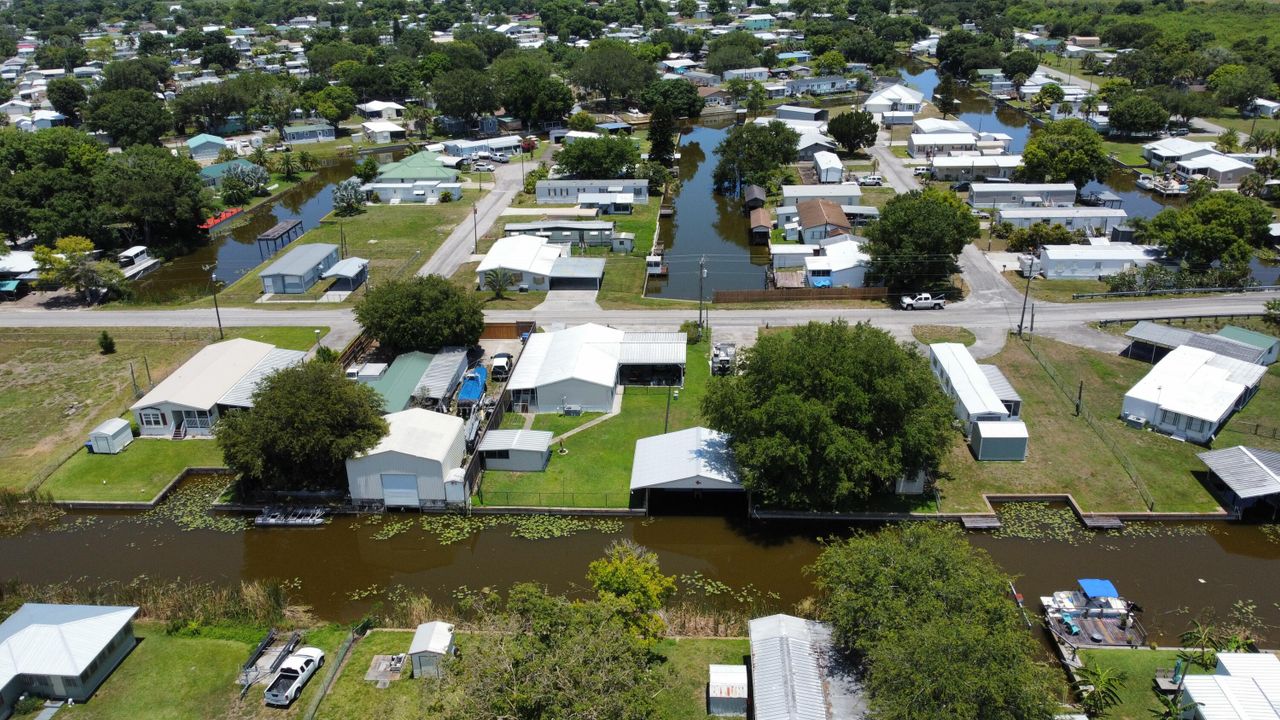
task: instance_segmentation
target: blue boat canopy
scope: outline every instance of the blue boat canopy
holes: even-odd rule
[[[1107,597],[1116,598],[1120,597],[1118,592],[1112,582],[1106,579],[1078,579],[1078,583],[1081,590],[1088,598],[1100,598]]]
[[[830,278],[811,278],[811,286],[815,288],[829,288],[833,286]]]

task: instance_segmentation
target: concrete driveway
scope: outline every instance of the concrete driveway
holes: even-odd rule
[[[596,302],[597,290],[553,290],[548,292],[544,302],[534,308],[535,311],[553,313],[571,311],[600,310],[600,306]]]

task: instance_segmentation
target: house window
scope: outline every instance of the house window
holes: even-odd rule
[[[488,451],[485,451],[485,459],[510,459],[509,450],[492,450]]]
[[[139,422],[142,427],[164,427],[167,423],[164,413],[157,410],[149,409],[145,409],[139,412],[138,417]]]
[[[194,428],[210,428],[210,412],[205,410],[193,411],[187,410],[183,412],[185,424],[189,427]]]

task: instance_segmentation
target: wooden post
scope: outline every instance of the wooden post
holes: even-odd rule
[[[1083,394],[1083,381],[1079,381],[1078,393],[1075,405],[1075,416],[1080,416],[1082,410]]]

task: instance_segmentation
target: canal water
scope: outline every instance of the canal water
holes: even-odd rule
[[[702,282],[704,297],[709,301],[717,289],[763,289],[765,285],[765,270],[769,263],[768,247],[750,245],[748,241],[748,221],[739,199],[714,194],[712,176],[718,160],[714,153],[732,126],[731,120],[718,125],[700,124],[683,129],[679,140],[679,177],[682,184],[673,199],[674,218],[660,220],[658,237],[664,248],[669,274],[667,278],[649,281],[647,295],[658,297],[697,300],[699,291],[699,266],[705,261],[706,275]]]
[[[380,596],[353,598],[355,591],[405,585],[446,603],[460,587],[502,589],[521,581],[539,582],[557,593],[581,591],[587,566],[614,540],[627,537],[656,551],[667,574],[696,573],[739,589],[752,584],[758,591],[776,593],[781,610],[812,594],[812,583],[803,570],[820,552],[819,538],[850,534],[849,527],[766,523],[714,517],[668,517],[622,520],[619,534],[588,531],[567,538],[536,540],[517,539],[503,525],[486,529],[461,542],[445,545],[418,525],[419,515],[387,515],[383,528],[394,520],[410,520],[412,529],[385,540],[374,539],[381,528],[357,517],[339,517],[321,528],[254,528],[238,532],[183,530],[169,522],[146,521],[133,514],[88,515],[73,513],[56,526],[0,539],[0,557],[6,558],[1,579],[42,583],[124,581],[140,576],[228,583],[260,579],[298,579],[300,596],[321,618],[346,621],[360,617]],[[1008,572],[1016,576],[1018,588],[1037,609],[1039,596],[1074,587],[1077,577],[1110,577],[1125,596],[1145,607],[1143,622],[1160,642],[1173,642],[1191,618],[1206,610],[1225,620],[1236,601],[1253,600],[1263,621],[1280,627],[1276,598],[1280,596],[1280,544],[1258,526],[1222,524],[1163,525],[1135,537],[1079,536],[1075,542],[996,538],[988,534],[971,534],[970,541],[990,554]],[[1271,629],[1269,641],[1280,642],[1280,632]]]

